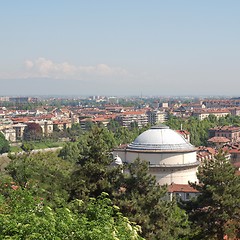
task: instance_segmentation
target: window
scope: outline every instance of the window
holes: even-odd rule
[[[176,192],[178,193],[176,193],[176,198],[177,200],[182,199],[181,193]]]

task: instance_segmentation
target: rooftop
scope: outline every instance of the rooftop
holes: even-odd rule
[[[217,143],[226,143],[231,141],[229,139],[225,137],[220,137],[216,136],[214,137],[213,137],[209,139],[208,138],[208,142]]]
[[[172,184],[168,186],[168,192],[186,192],[193,193],[197,193],[198,191],[190,186],[191,185],[185,184],[178,184],[172,183]]]
[[[171,129],[167,126],[160,124],[162,125],[154,126],[148,130],[139,135],[132,143],[128,145],[127,149],[134,150],[150,150],[157,151],[155,150],[162,151],[194,151],[195,147],[188,142],[184,137],[175,131]]]

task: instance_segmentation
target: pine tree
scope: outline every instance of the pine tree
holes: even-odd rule
[[[240,231],[240,177],[235,174],[235,169],[226,157],[224,153],[221,152],[210,160],[205,160],[199,168],[197,176],[201,184],[191,183],[191,186],[198,190],[201,194],[193,205],[192,213],[190,215],[193,222],[198,232],[194,239],[223,239],[225,235],[232,237],[239,237]]]
[[[122,213],[128,217],[131,221],[135,222],[142,227],[143,235],[141,235],[147,239],[162,239],[169,240],[182,239],[189,234],[189,226],[187,216],[183,210],[178,207],[175,201],[170,202],[166,200],[166,186],[160,186],[156,184],[156,180],[154,176],[150,175],[147,162],[144,162],[137,158],[134,162],[127,167],[128,174],[122,176],[120,180],[118,191],[115,193],[114,198],[115,204],[119,206]]]
[[[103,191],[111,194],[112,183],[116,177],[114,173],[117,169],[110,168],[110,163],[112,162],[109,151],[110,151],[108,135],[106,133],[103,129],[96,126],[94,126],[91,131],[87,139],[87,143],[81,146],[81,157],[76,168],[71,177],[70,196],[71,199],[77,198],[84,199],[90,197],[98,197]]]
[[[80,152],[80,151],[76,143],[70,143],[72,142],[68,143],[61,149],[59,154],[58,156],[65,160],[73,162],[77,162],[79,160]]]

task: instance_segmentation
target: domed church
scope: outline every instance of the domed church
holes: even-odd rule
[[[149,162],[149,170],[151,174],[155,175],[157,181],[159,185],[168,184],[188,184],[188,181],[194,182],[197,181],[196,173],[199,163],[196,157],[196,148],[192,145],[181,135],[167,126],[163,125],[153,127],[139,135],[135,140],[124,148],[114,149],[114,155],[116,155],[125,163],[130,163],[139,158],[148,162]]]

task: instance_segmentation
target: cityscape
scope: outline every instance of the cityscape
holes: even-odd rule
[[[84,1],[48,0],[36,1],[23,0],[0,3],[0,24],[2,31],[0,69],[0,239],[85,240],[122,240],[126,239],[151,240],[240,240],[240,125],[239,42],[240,2],[219,0],[205,1],[124,1]]]

